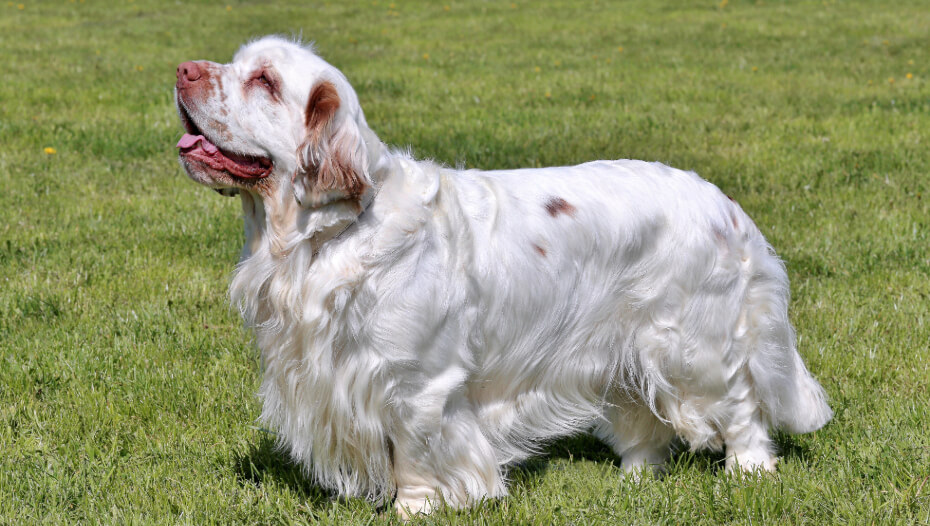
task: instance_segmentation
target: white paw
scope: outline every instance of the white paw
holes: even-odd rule
[[[665,461],[655,458],[651,459],[644,457],[639,457],[631,459],[625,455],[620,461],[620,468],[634,481],[642,479],[644,476],[655,475],[660,475],[665,472]]]
[[[728,455],[726,459],[726,471],[732,473],[736,471],[749,472],[763,471],[764,472],[775,472],[778,459],[774,456],[766,452],[742,452]]]
[[[407,521],[418,514],[426,515],[432,512],[434,508],[434,503],[438,501],[434,491],[420,491],[401,490],[398,493],[394,506],[398,515],[402,520]]]
[[[624,454],[621,459],[621,468],[626,473],[634,480],[639,480],[644,475],[660,474],[664,472],[666,455],[664,451],[660,453],[653,451],[648,453],[638,452],[629,452]]]

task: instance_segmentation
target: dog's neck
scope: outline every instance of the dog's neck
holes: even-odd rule
[[[243,212],[246,241],[239,262],[244,261],[265,247],[273,257],[285,258],[296,243],[310,242],[316,254],[326,243],[341,235],[364,214],[375,198],[396,160],[389,150],[367,126],[361,126],[360,131],[368,152],[369,174],[372,183],[360,200],[338,200],[310,210],[301,207],[293,197],[293,190],[288,183],[280,184],[273,192],[265,193],[244,190],[240,192]]]

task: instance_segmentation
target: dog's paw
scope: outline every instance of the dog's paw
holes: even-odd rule
[[[747,472],[775,472],[778,458],[767,452],[753,452],[749,451],[741,453],[731,454],[726,458],[726,471],[731,474],[738,471]]]
[[[639,480],[645,475],[661,475],[665,472],[666,466],[666,461],[669,454],[669,448],[664,445],[659,447],[647,445],[632,449],[624,453],[621,458],[621,469],[634,480]]]
[[[419,514],[426,515],[432,512],[438,499],[434,490],[426,488],[404,488],[399,490],[394,505],[396,511],[398,515],[402,520],[407,521]]]
[[[428,498],[413,498],[409,499],[396,499],[394,505],[397,515],[404,521],[408,521],[415,516],[419,514],[426,515],[432,512],[433,506]]]

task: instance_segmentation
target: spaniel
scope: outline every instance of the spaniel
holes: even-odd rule
[[[192,179],[225,195],[240,195],[246,240],[229,294],[253,333],[262,358],[261,419],[277,431],[280,444],[321,485],[343,495],[393,502],[402,516],[426,512],[440,504],[459,507],[507,494],[505,466],[529,457],[554,438],[591,430],[613,448],[627,472],[662,466],[676,437],[693,449],[724,449],[727,470],[774,470],[772,429],[804,434],[821,428],[832,416],[824,391],[803,364],[788,316],[789,288],[785,267],[748,215],[716,187],[690,172],[634,160],[596,161],[572,167],[490,171],[453,169],[388,148],[368,126],[356,94],[344,75],[305,45],[270,36],[243,46],[229,64],[187,61],[178,67],[175,97],[185,133],[178,143],[180,162]]]

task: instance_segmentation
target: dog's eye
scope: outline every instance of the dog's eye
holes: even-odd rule
[[[276,87],[274,79],[267,71],[263,69],[255,73],[252,77],[250,81],[253,85],[258,85],[265,89],[272,94],[276,91]]]

